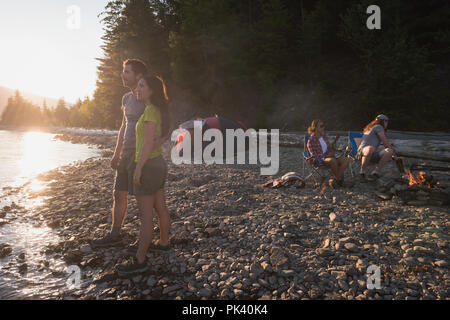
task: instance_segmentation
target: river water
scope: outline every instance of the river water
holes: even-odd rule
[[[71,163],[101,156],[101,150],[85,145],[66,142],[54,139],[55,134],[45,132],[29,131],[14,131],[0,130],[0,213],[6,206],[19,208],[7,212],[5,217],[0,219],[0,250],[7,245],[12,249],[11,253],[0,259],[0,299],[25,299],[56,298],[60,290],[66,287],[67,276],[64,262],[47,258],[43,252],[48,244],[57,243],[59,239],[55,232],[45,225],[45,221],[38,221],[30,218],[36,215],[35,208],[41,204],[46,198],[33,196],[35,192],[46,189],[45,183],[36,179],[39,174]]]

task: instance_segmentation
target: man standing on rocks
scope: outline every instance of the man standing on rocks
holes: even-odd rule
[[[95,248],[112,246],[122,244],[122,240],[120,231],[126,215],[128,202],[129,180],[129,175],[132,177],[134,173],[129,171],[129,166],[134,160],[136,152],[136,126],[137,122],[145,110],[145,104],[137,99],[137,86],[140,79],[147,74],[148,70],[144,62],[138,59],[129,59],[123,62],[123,71],[122,75],[123,85],[131,90],[123,96],[122,101],[123,118],[121,127],[118,136],[115,151],[110,163],[112,169],[116,170],[115,181],[113,195],[112,224],[111,231],[105,237],[91,241],[91,245]],[[167,137],[156,138],[154,143],[158,146],[162,145]]]

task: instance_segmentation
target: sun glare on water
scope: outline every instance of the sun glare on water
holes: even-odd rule
[[[18,163],[22,177],[30,177],[42,172],[49,170],[55,166],[54,157],[50,156],[51,150],[52,138],[53,136],[47,133],[37,132],[28,132],[24,134],[22,143],[23,153],[23,157]],[[39,185],[35,185],[33,189],[39,189]]]

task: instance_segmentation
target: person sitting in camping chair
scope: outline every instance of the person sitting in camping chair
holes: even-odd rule
[[[307,148],[311,156],[312,165],[316,167],[325,166],[330,169],[335,179],[330,179],[329,184],[332,188],[336,188],[338,186],[343,186],[344,182],[344,173],[350,163],[350,159],[347,157],[336,158],[335,152],[336,146],[336,141],[331,145],[325,132],[325,126],[323,121],[319,120],[314,120],[308,129],[308,133],[311,135],[307,143]]]

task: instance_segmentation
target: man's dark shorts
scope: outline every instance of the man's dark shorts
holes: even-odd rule
[[[115,182],[114,191],[129,191],[129,176],[133,174],[129,172],[131,163],[134,162],[135,156],[135,150],[124,150],[120,158],[116,172],[115,178]]]

